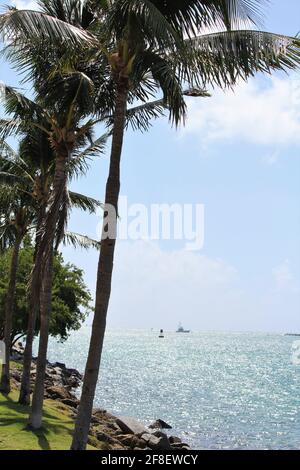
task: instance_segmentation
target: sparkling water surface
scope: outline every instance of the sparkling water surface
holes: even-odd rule
[[[173,426],[172,434],[178,435],[194,448],[223,449],[300,449],[300,366],[292,363],[292,345],[297,338],[280,335],[240,333],[200,333],[180,334],[166,331],[164,339],[158,339],[158,331],[107,331],[103,356],[101,375],[96,393],[95,406],[104,408],[116,414],[135,417],[147,424],[157,418],[163,419]],[[84,370],[91,328],[86,326],[74,334],[63,344],[51,339],[49,347],[49,361],[65,362],[67,366],[77,368],[80,372]]]

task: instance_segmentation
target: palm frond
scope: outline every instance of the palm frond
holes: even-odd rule
[[[15,239],[15,235],[16,235],[14,226],[10,224],[1,224],[1,217],[0,219],[0,254],[4,252],[5,250],[14,245]]]
[[[6,119],[2,118],[1,120],[0,118],[0,136],[1,140],[3,140],[12,135],[22,134],[24,131],[24,123],[25,122],[20,119]]]
[[[17,152],[5,141],[2,139],[0,139],[0,154],[2,158],[13,160],[17,158],[18,156]]]
[[[67,231],[64,236],[63,241],[64,245],[68,245],[67,244],[71,245],[75,248],[79,247],[85,249],[94,248],[98,250],[99,250],[101,246],[101,242],[95,240],[85,235],[77,234],[79,233],[71,232]]]
[[[221,29],[225,28],[230,29],[234,27],[243,27],[247,25],[259,25],[262,23],[264,8],[269,3],[268,0],[212,0],[208,1],[198,0],[151,0],[177,31],[182,31],[182,34],[189,35],[193,35],[205,28],[215,27],[216,26]]]
[[[274,70],[288,70],[297,67],[300,63],[300,40],[270,33],[248,30],[223,32],[205,35],[185,41],[188,46],[186,58],[178,62],[178,67],[182,72],[181,78],[191,83],[196,83],[203,87],[216,85],[222,88],[231,87],[241,79],[245,80],[258,72],[270,73]]]
[[[0,171],[0,185],[6,185],[11,186],[19,184],[19,185],[23,185],[25,186],[28,182],[26,178],[24,178],[21,176],[6,172],[2,171]],[[1,169],[1,165],[0,163],[0,167]]]
[[[132,107],[127,110],[126,117],[126,129],[130,126],[134,131],[138,130],[143,131],[147,131],[151,125],[151,121],[165,115],[165,111],[168,110],[168,106],[163,99],[162,99],[147,103]]]
[[[176,69],[173,65],[172,61],[159,55],[149,50],[147,50],[136,59],[137,74],[141,73],[138,69],[145,72],[151,72],[153,79],[156,84],[157,88],[162,90],[163,94],[163,99],[166,107],[169,111],[169,117],[172,123],[178,125],[180,121],[184,121],[186,113],[186,106],[183,95],[182,83],[179,77],[176,73]]]
[[[96,140],[92,141],[91,145],[82,151],[74,151],[72,155],[72,160],[74,159],[78,159],[80,160],[88,158],[96,157],[104,153],[107,141],[111,134],[111,131],[108,131],[98,138]]]
[[[69,195],[71,206],[74,208],[80,209],[84,211],[89,211],[91,214],[96,212],[98,208],[104,208],[104,204],[99,201],[95,199],[82,194],[71,191],[69,191]]]
[[[177,34],[177,30],[172,26],[155,2],[148,0],[117,0],[111,3],[107,20],[108,29],[115,32],[117,40],[124,39],[124,32],[128,32],[128,40],[130,41],[130,35],[132,30],[136,31],[134,39],[137,40],[137,35],[139,31],[141,41],[144,42],[147,36],[151,42],[159,47],[168,47],[173,48],[175,44],[181,42],[181,37]],[[143,30],[143,36],[141,33]]]
[[[14,8],[9,8],[9,10],[0,16],[0,31],[6,40],[19,45],[25,44],[33,40],[42,41],[50,41],[58,46],[62,43],[67,43],[69,47],[75,47],[83,44],[90,45],[98,41],[89,33],[80,27],[77,27],[41,12],[26,10],[18,10]]]
[[[14,116],[22,117],[28,119],[33,119],[34,116],[38,118],[44,118],[46,113],[45,111],[37,102],[30,99],[16,89],[12,87],[3,84],[2,87],[3,91],[2,98],[6,113]]]

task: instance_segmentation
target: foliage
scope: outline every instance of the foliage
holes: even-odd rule
[[[78,330],[85,319],[88,313],[92,311],[91,304],[91,296],[83,280],[83,274],[82,270],[71,264],[65,263],[61,254],[56,254],[54,262],[54,272],[52,314],[50,329],[50,334],[62,340],[66,339],[72,330]],[[28,310],[27,291],[33,260],[33,248],[29,245],[21,249],[17,279],[15,307],[15,311],[13,325],[13,337],[26,334],[28,321]],[[11,250],[8,250],[0,256],[0,331],[3,330],[4,310],[8,279],[9,266],[11,255]],[[36,333],[38,335],[39,325],[37,322]]]

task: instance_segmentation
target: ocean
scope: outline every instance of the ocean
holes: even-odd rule
[[[282,335],[249,333],[203,333],[193,332],[189,334],[166,332],[163,340],[158,338],[159,331],[112,331],[107,331],[100,377],[94,406],[103,408],[118,415],[135,417],[146,424],[160,418],[168,422],[172,427],[171,434],[177,435],[195,449],[300,449],[300,367],[292,359],[292,348],[297,338]],[[73,333],[64,344],[51,339],[49,347],[49,361],[65,362],[67,366],[84,371],[91,327],[83,327],[80,331]]]

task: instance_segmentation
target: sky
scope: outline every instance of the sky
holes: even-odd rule
[[[192,330],[300,332],[300,76],[300,72],[290,74],[276,73],[271,77],[259,75],[247,83],[240,83],[232,93],[213,90],[210,98],[194,100],[188,97],[188,118],[185,126],[177,130],[171,128],[166,117],[155,122],[147,134],[126,132],[122,160],[122,176],[121,195],[127,197],[129,204],[199,204],[203,204],[205,209],[203,249],[196,251],[188,251],[184,242],[168,240],[118,240],[108,321],[109,328],[162,328],[174,331],[179,321]],[[266,12],[264,30],[295,36],[300,30],[300,4],[298,0],[272,0]],[[103,200],[108,166],[109,146],[105,155],[94,160],[86,177],[72,183],[72,189]],[[84,270],[86,283],[94,294],[98,256],[95,250],[86,251],[65,247],[63,251],[64,257]],[[90,216],[76,211],[71,214],[69,229],[97,238],[98,216]],[[0,71],[0,80],[12,85],[18,86],[18,76],[2,59]],[[19,8],[34,7],[35,1],[14,1]]]

